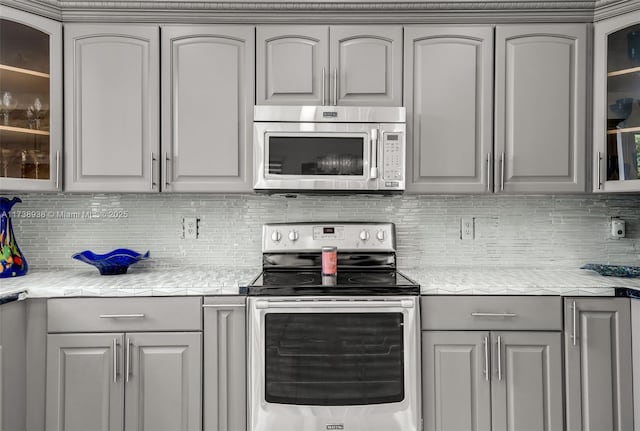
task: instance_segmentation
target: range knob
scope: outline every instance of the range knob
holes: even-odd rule
[[[362,241],[367,241],[370,237],[369,231],[365,230],[362,230],[359,236]]]
[[[288,236],[289,240],[293,241],[293,242],[297,241],[299,237],[299,233],[296,231],[293,230],[289,232]]]
[[[385,232],[383,231],[378,231],[376,235],[377,239],[380,241],[384,241],[385,237]]]
[[[280,232],[276,230],[272,232],[271,237],[272,241],[277,243],[278,242],[281,240],[282,236]]]

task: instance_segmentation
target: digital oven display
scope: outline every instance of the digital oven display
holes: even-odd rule
[[[343,240],[344,238],[344,226],[313,226],[313,239],[316,240],[326,239]]]

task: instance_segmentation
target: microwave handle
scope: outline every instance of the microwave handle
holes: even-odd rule
[[[370,167],[370,179],[377,179],[378,177],[378,145],[379,133],[378,129],[371,129],[371,147],[370,162],[371,160]]]

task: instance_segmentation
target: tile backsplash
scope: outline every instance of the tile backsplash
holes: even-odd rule
[[[100,254],[121,246],[142,252],[150,249],[152,259],[144,265],[210,265],[234,268],[260,268],[261,228],[263,223],[305,221],[388,221],[396,224],[398,244],[398,260],[401,268],[433,266],[464,266],[469,267],[514,266],[575,268],[587,262],[640,265],[640,195],[570,195],[552,196],[460,195],[450,196],[428,195],[381,196],[367,195],[345,196],[315,196],[175,194],[22,194],[23,203],[13,207],[12,216],[17,241],[32,268],[79,267],[86,265],[69,258],[74,252],[89,249]],[[199,218],[199,239],[182,239],[182,218],[186,216]],[[627,237],[619,240],[610,238],[610,217],[620,217],[626,221]],[[462,216],[475,218],[475,239],[460,240],[460,220]]]

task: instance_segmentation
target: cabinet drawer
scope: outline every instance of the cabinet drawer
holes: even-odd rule
[[[52,299],[48,300],[48,332],[90,332],[155,331],[197,331],[202,329],[202,310],[200,297],[146,297],[144,298],[76,298]]]
[[[457,296],[422,296],[421,301],[421,326],[423,330],[562,330],[562,302],[560,297],[518,296]]]

